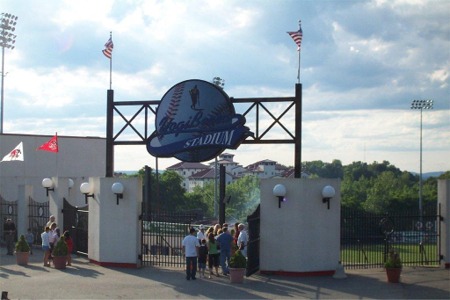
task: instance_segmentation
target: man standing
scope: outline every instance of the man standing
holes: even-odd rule
[[[49,217],[49,221],[46,223],[46,227],[52,228],[51,227],[51,226],[54,222],[55,224],[55,217],[56,216],[52,215]]]
[[[217,238],[217,242],[219,243],[220,247],[220,262],[223,274],[224,275],[228,275],[229,273],[229,262],[231,255],[231,248],[233,240],[233,238],[229,232],[228,227],[224,227],[222,228],[222,232]]]
[[[184,238],[182,242],[183,252],[185,253],[186,261],[186,279],[190,281],[191,277],[194,281],[196,279],[197,263],[197,258],[200,245],[198,240],[196,236],[196,232],[195,228],[190,228],[189,234]]]
[[[237,243],[238,247],[243,255],[243,256],[247,257],[247,252],[248,236],[247,232],[245,229],[245,225],[241,223],[241,224],[238,225],[239,233],[240,231]]]
[[[14,249],[14,244],[16,229],[14,222],[9,218],[7,218],[5,223],[4,224],[4,230],[5,240],[7,248],[7,255],[13,255]]]
[[[206,240],[207,238],[205,234],[205,229],[203,224],[202,223],[199,227],[199,231],[197,233],[197,238],[199,241],[200,242],[204,239]]]

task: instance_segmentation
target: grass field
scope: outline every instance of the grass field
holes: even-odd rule
[[[388,250],[384,244],[360,244],[356,245],[343,245],[341,248],[341,261],[343,265],[348,267],[353,266],[383,266],[385,259],[385,251]],[[403,265],[415,266],[416,265],[429,265],[431,266],[439,264],[439,255],[436,244],[426,244],[422,246],[415,244],[397,244],[392,247],[398,249]]]

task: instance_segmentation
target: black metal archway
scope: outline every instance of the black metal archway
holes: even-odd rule
[[[255,127],[250,129],[255,135],[244,140],[241,144],[294,144],[294,178],[301,178],[301,142],[302,120],[302,84],[295,84],[295,97],[234,98],[230,98],[233,104],[243,104],[245,103],[250,105],[242,115],[246,117],[253,113],[255,114]],[[107,97],[106,156],[106,177],[112,177],[114,173],[114,146],[119,145],[145,145],[148,138],[151,134],[149,130],[153,125],[157,107],[160,102],[159,100],[125,101],[114,101],[114,90],[107,90]],[[266,104],[271,103],[284,103],[288,104],[284,111],[277,118],[270,110]],[[288,137],[283,139],[273,138],[269,138],[269,132],[273,129],[275,125],[278,125],[284,130]],[[295,121],[293,133],[285,124],[283,119],[290,110],[294,111]],[[116,112],[125,123],[125,124],[114,133],[114,112]],[[271,117],[271,123],[261,131],[260,121],[263,113]],[[125,131],[130,129],[135,134],[135,138],[129,139],[119,140]],[[131,117],[127,117],[121,109],[127,107],[132,107],[137,108]],[[137,121],[142,114],[144,118],[144,125],[141,124]]]

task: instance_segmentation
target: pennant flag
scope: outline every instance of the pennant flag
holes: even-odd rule
[[[5,156],[3,158],[0,162],[7,161],[24,161],[23,144],[21,141],[12,151]]]
[[[102,51],[105,56],[110,59],[112,58],[112,53],[114,45],[112,41],[112,40],[111,36],[108,41],[105,44],[105,49],[103,50]]]
[[[59,150],[58,146],[58,142],[57,135],[54,135],[50,140],[39,147],[35,150],[41,150],[46,151],[53,152],[57,153]]]
[[[300,28],[298,31],[292,32],[287,32],[291,37],[297,45],[298,46],[297,51],[300,51],[301,47],[301,44],[303,35],[301,27]]]

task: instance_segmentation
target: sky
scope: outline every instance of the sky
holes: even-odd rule
[[[224,90],[228,96],[237,98],[276,97],[294,97],[299,65],[302,88],[302,161],[321,160],[328,163],[336,159],[347,165],[357,161],[369,163],[387,161],[404,171],[420,172],[420,127],[422,123],[422,172],[450,171],[450,0],[370,0],[366,1],[232,0],[215,1],[207,0],[147,0],[137,1],[89,0],[66,1],[58,0],[2,0],[2,12],[18,16],[15,49],[5,49],[4,106],[3,133],[23,134],[106,137],[106,95],[110,82],[110,63],[102,53],[111,31],[114,44],[112,59],[112,85],[115,101],[160,100],[171,87],[184,80],[195,79],[210,81],[215,77],[224,78]],[[233,160],[245,166],[260,160],[269,159],[290,166],[294,165],[293,145],[242,145],[236,150],[224,150],[235,155]],[[115,170],[137,170],[146,165],[155,168],[156,161],[143,146],[115,146]],[[296,45],[286,31],[298,31],[300,19],[304,36],[299,58]],[[410,109],[412,100],[434,100],[433,109],[422,112]],[[180,161],[166,158],[157,160],[159,169],[163,169]],[[275,115],[280,114],[284,108],[275,105],[270,108]],[[0,146],[2,155],[11,151]]]

